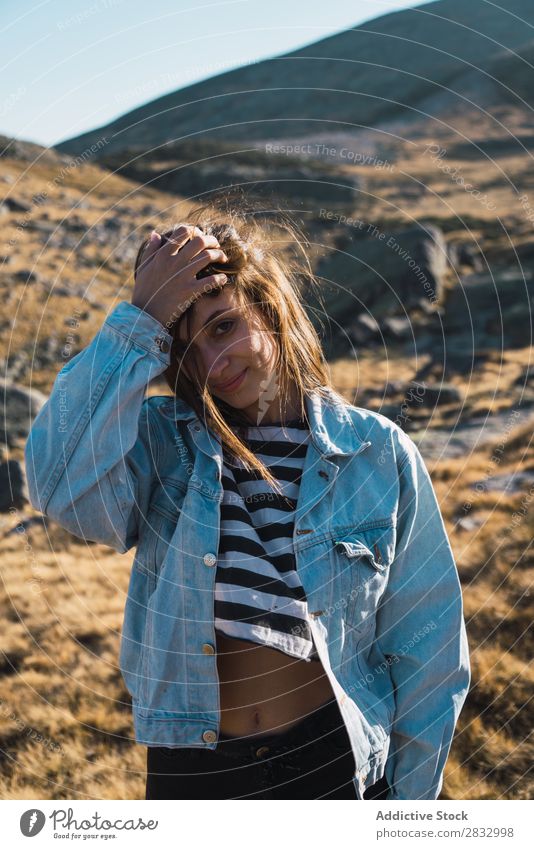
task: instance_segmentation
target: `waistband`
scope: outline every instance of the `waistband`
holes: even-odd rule
[[[329,731],[338,731],[345,728],[335,696],[332,699],[311,712],[296,724],[285,731],[276,734],[247,736],[228,736],[221,732],[219,736],[216,749],[219,754],[237,758],[260,757],[263,752],[270,757],[276,754],[283,754],[299,747],[308,742],[316,741],[323,734]]]

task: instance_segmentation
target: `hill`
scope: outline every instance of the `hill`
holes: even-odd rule
[[[282,55],[218,75],[160,97],[130,111],[106,125],[56,144],[57,150],[78,154],[105,137],[107,141],[101,155],[131,148],[154,149],[168,143],[198,136],[217,141],[243,142],[305,138],[325,140],[343,131],[353,135],[361,128],[416,123],[457,118],[466,113],[484,120],[489,110],[514,108],[528,115],[533,106],[533,87],[527,82],[534,41],[529,35],[534,23],[534,7],[530,0],[508,0],[506,7],[480,0],[440,0],[420,7],[392,13]]]

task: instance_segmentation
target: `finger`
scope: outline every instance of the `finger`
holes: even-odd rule
[[[207,248],[220,248],[220,244],[215,236],[201,233],[201,235],[197,235],[182,248],[181,253],[185,261],[189,261],[198,255],[203,250]]]
[[[174,228],[172,235],[168,237],[166,245],[169,251],[169,255],[174,256],[190,241],[196,236],[203,235],[201,230],[197,227],[193,225],[180,225]]]
[[[207,265],[214,262],[225,263],[228,259],[222,249],[205,249],[189,263],[189,269],[195,274]]]
[[[227,275],[223,273],[216,273],[202,278],[203,290],[205,294],[218,294],[229,281],[229,279]]]
[[[176,236],[181,237],[185,234],[191,234],[194,230],[198,230],[198,232],[202,232],[199,228],[194,225],[190,223],[185,222],[180,224],[177,223],[172,226],[172,237]]]
[[[145,267],[160,247],[162,243],[161,236],[154,229],[146,241],[139,261],[138,270]]]
[[[179,311],[181,315],[188,310],[193,304],[204,296],[215,295],[219,293],[225,285],[230,282],[228,276],[222,272],[212,274],[196,281],[196,287],[191,289],[187,298],[180,306]]]

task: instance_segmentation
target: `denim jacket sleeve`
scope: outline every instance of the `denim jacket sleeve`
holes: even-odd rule
[[[150,423],[151,409],[145,398],[146,386],[151,379],[163,372],[170,362],[170,345],[172,338],[160,322],[129,302],[123,301],[116,306],[90,344],[63,367],[56,377],[50,396],[34,420],[25,448],[26,469],[30,499],[33,506],[79,537],[108,545],[121,553],[128,551],[137,541],[139,516],[146,513],[157,462],[157,440],[151,438]]]
[[[396,547],[388,584],[377,613],[377,639],[379,647],[389,661],[396,702],[386,774],[391,790],[389,800],[437,799],[443,783],[443,773],[458,717],[468,692],[470,681],[470,665],[461,589],[455,561],[430,477],[417,445],[401,430],[402,454],[398,461],[400,487]]]

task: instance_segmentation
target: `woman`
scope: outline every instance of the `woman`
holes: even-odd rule
[[[437,799],[455,725],[469,686],[469,663],[458,575],[430,478],[415,444],[397,425],[379,414],[351,406],[332,389],[320,343],[301,303],[299,275],[308,275],[310,267],[281,257],[275,231],[236,210],[223,212],[205,205],[189,215],[189,223],[152,236],[139,247],[132,300],[114,308],[94,340],[59,372],[50,398],[36,418],[25,450],[31,503],[80,537],[103,542],[123,553],[136,544],[121,641],[120,666],[131,696],[136,740],[148,746],[146,799],[285,798]],[[144,397],[148,382],[163,372],[173,395]],[[73,412],[60,420],[60,396]],[[286,232],[298,243],[299,233],[285,222]]]

